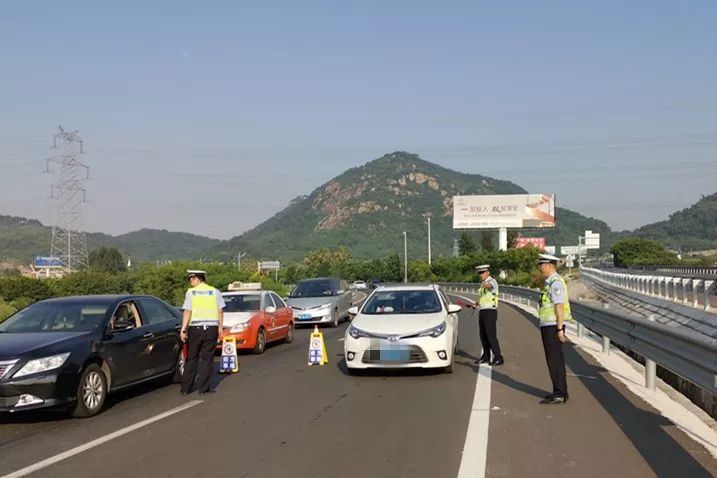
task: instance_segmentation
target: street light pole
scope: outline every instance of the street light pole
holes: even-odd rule
[[[430,267],[431,263],[431,218],[430,216],[427,218],[428,222],[428,264]]]
[[[403,231],[404,241],[404,283],[407,283],[407,236],[406,231]]]

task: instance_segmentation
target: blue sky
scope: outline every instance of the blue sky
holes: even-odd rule
[[[116,234],[149,226],[226,238],[242,233],[341,172],[395,150],[407,150],[449,168],[511,180],[534,192],[556,192],[558,204],[607,221],[615,229],[631,228],[661,219],[717,190],[717,2],[644,1],[448,2],[397,1],[363,2],[154,2],[8,1],[0,4],[0,163],[6,172],[0,194],[0,213],[34,217],[51,224],[53,205],[48,199],[52,176],[42,173],[57,124],[81,131],[92,171],[84,220],[85,229]]]

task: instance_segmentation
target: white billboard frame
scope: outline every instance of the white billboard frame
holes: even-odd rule
[[[556,223],[555,210],[555,194],[538,193],[534,194],[473,195],[458,195],[453,197],[453,230],[525,228],[540,228],[555,227]]]

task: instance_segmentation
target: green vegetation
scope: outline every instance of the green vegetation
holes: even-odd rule
[[[641,265],[663,265],[676,264],[678,260],[676,255],[666,249],[664,245],[656,241],[640,238],[626,238],[615,243],[610,250],[614,258],[614,265],[617,267],[627,267]]]
[[[104,246],[90,252],[88,257],[90,269],[113,273],[122,272],[126,270],[124,259],[118,249],[113,247],[104,247]]]
[[[644,226],[636,230],[634,234],[641,237],[657,240],[665,244],[670,248],[683,251],[717,249],[717,193],[708,196],[704,196],[696,203],[688,208],[673,213],[668,220]]]

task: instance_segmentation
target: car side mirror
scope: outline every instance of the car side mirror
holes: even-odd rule
[[[269,306],[265,308],[265,313],[270,314],[272,314],[276,313],[276,308],[273,306]]]
[[[128,331],[134,329],[134,325],[131,323],[127,321],[115,321],[112,325],[111,332],[114,333],[119,333]]]
[[[449,314],[450,312],[451,314],[460,312],[462,309],[462,307],[460,305],[456,304],[449,304],[447,308]]]
[[[357,306],[353,306],[348,309],[348,313],[351,315],[356,316],[358,313],[358,308]]]

